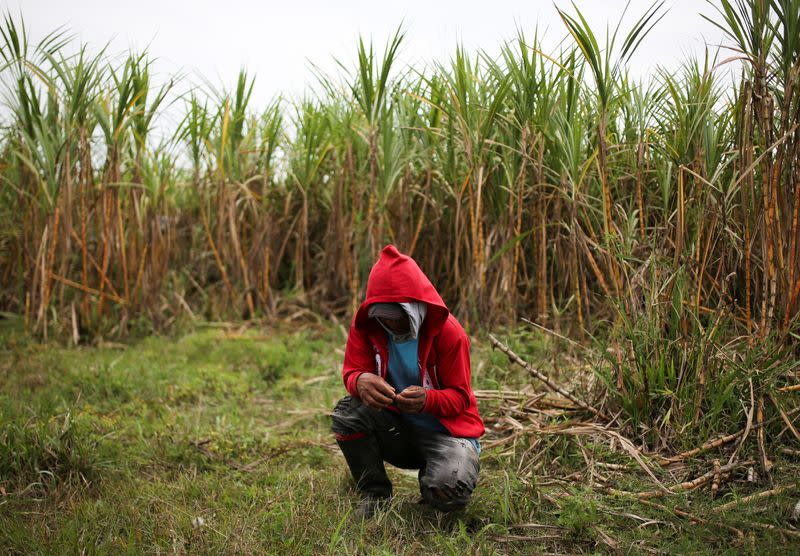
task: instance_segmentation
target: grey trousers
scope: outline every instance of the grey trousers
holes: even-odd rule
[[[463,508],[467,503],[476,485],[480,468],[478,454],[474,446],[468,440],[418,428],[407,422],[396,412],[370,408],[357,399],[347,395],[337,403],[332,415],[332,428],[358,488],[362,494],[383,498],[391,496],[392,486],[384,468],[384,462],[406,469],[419,469],[419,485],[423,501],[440,511],[451,511]]]

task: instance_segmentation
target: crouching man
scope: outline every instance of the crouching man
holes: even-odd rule
[[[479,468],[480,436],[485,432],[470,382],[469,340],[461,325],[449,312],[437,291],[413,259],[389,245],[383,249],[369,276],[366,298],[355,315],[348,336],[343,368],[344,385],[349,394],[338,402],[332,415],[332,429],[361,496],[356,515],[370,518],[379,504],[392,496],[392,486],[384,467],[384,461],[404,469],[417,469],[422,502],[442,511],[458,510],[466,505],[477,483]]]

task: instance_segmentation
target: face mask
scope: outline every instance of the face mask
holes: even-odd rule
[[[376,319],[395,343],[404,343],[410,340],[414,339],[413,332],[409,326],[409,331],[402,334],[398,334],[394,332],[384,323],[382,319],[378,317]]]
[[[377,320],[396,343],[403,343],[412,339],[417,339],[418,337],[427,312],[427,303],[416,301],[399,303],[405,312],[409,320],[409,331],[400,335],[393,333],[378,317]]]

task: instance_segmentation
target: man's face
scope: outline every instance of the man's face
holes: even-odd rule
[[[393,319],[384,317],[380,317],[381,322],[395,335],[400,335],[407,334],[410,330],[409,320],[406,315],[402,317],[397,319]]]

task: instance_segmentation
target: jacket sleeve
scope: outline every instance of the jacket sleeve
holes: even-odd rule
[[[360,330],[355,327],[355,322],[350,327],[347,340],[342,375],[344,384],[346,389],[351,396],[358,398],[356,383],[360,375],[365,372],[374,372],[375,365],[374,356],[374,352],[369,345],[366,335]]]
[[[469,341],[463,330],[459,332],[453,342],[443,342],[444,352],[437,352],[437,372],[439,384],[439,389],[428,389],[423,412],[439,417],[450,417],[460,414],[469,407],[471,400],[470,371]]]

